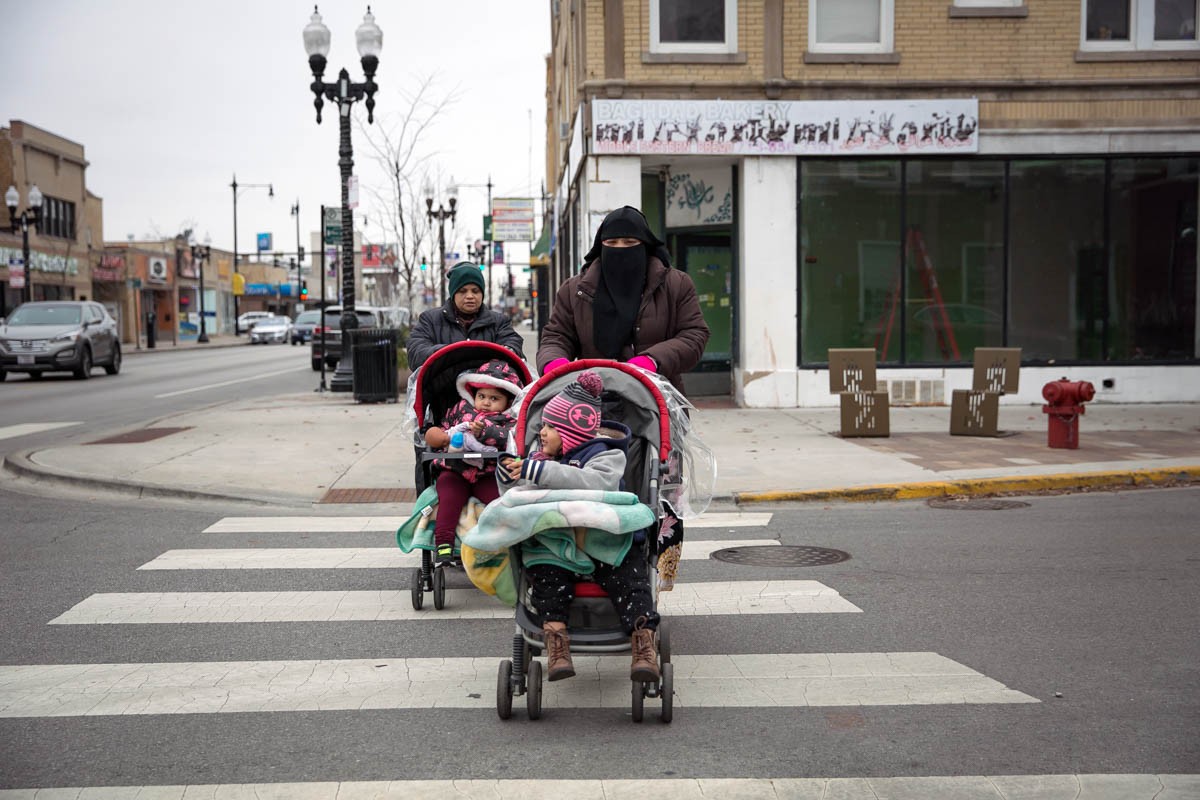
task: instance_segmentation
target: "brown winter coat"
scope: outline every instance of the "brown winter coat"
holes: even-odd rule
[[[648,260],[646,284],[643,291],[640,311],[634,329],[634,342],[623,349],[620,360],[626,361],[637,355],[647,355],[656,361],[660,373],[683,393],[682,375],[699,362],[710,334],[701,312],[693,281],[685,272],[668,267],[657,257]],[[559,358],[576,359],[602,358],[593,341],[593,299],[599,283],[599,267],[591,268],[587,265],[581,273],[568,279],[557,292],[549,321],[542,331],[536,359],[539,372],[543,372],[548,363]]]

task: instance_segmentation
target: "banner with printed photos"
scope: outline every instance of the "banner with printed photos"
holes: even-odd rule
[[[592,100],[592,154],[622,154],[848,156],[903,154],[968,154],[978,152],[978,100],[956,99],[853,101],[778,101]]]

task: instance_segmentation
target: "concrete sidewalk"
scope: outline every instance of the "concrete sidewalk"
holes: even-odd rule
[[[1011,435],[995,438],[949,436],[949,407],[892,408],[889,439],[841,439],[838,409],[741,409],[722,401],[699,400],[693,427],[717,457],[716,501],[741,505],[819,500],[870,500],[1152,484],[1171,485],[1200,480],[1200,405],[1089,405],[1081,421],[1079,450],[1049,449],[1046,443],[1047,421],[1039,406],[1001,406],[1000,427]],[[384,504],[395,514],[413,500],[414,451],[402,429],[404,404],[356,404],[349,393],[305,393],[224,404],[154,420],[137,430],[99,434],[89,443],[21,452],[6,459],[5,468],[32,480],[51,480],[144,496],[230,500],[318,510]]]

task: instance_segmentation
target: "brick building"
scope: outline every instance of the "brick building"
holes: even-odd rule
[[[1200,400],[1200,332],[1197,328],[1197,201],[1200,184],[1200,43],[1195,30],[1196,0],[948,0],[902,3],[878,0],[551,0],[553,48],[547,65],[547,174],[554,191],[551,265],[536,274],[541,300],[577,269],[605,213],[624,204],[640,206],[668,242],[677,266],[693,275],[713,335],[700,368],[686,379],[690,392],[730,392],[745,406],[784,407],[832,404],[826,369],[830,347],[873,347],[896,400],[939,403],[969,384],[972,350],[980,346],[1022,347],[1022,389],[1007,402],[1039,402],[1041,384],[1064,374],[1093,381],[1103,397],[1126,402]]]
[[[0,194],[15,186],[19,199],[17,212],[25,212],[31,188],[36,185],[43,196],[39,223],[29,229],[30,267],[25,273],[34,300],[74,299],[93,299],[108,303],[108,293],[93,290],[91,264],[99,262],[102,249],[102,200],[88,190],[86,179],[87,162],[82,145],[19,120],[12,120],[8,127],[0,127]],[[0,210],[0,317],[5,316],[24,299],[26,287],[14,288],[9,265],[17,265],[23,257],[22,232],[9,230],[8,207]]]

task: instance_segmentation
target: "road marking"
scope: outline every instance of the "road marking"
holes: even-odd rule
[[[334,569],[392,569],[420,566],[421,560],[419,552],[404,553],[396,547],[375,547],[371,548],[236,548],[214,549],[179,549],[167,551],[137,568],[141,570]],[[776,546],[780,543],[775,540],[688,540],[684,542],[682,560],[697,560],[708,559],[713,551],[731,547]]]
[[[329,621],[444,621],[449,619],[512,618],[513,610],[475,589],[446,589],[446,606],[442,611],[412,610],[410,589],[390,591],[193,592],[133,593],[101,593],[91,595],[48,624],[146,624]],[[841,597],[838,592],[814,580],[754,581],[697,583],[676,583],[673,590],[659,595],[659,610],[668,615],[683,616],[813,613],[861,613],[861,609]]]
[[[250,377],[230,380],[172,392],[155,395],[155,399],[162,399],[202,391],[253,381],[284,374],[293,373],[297,371],[298,367],[294,368],[259,374]]]
[[[204,529],[203,533],[299,533],[330,532],[334,533],[388,531],[393,533],[407,520],[408,516],[344,516],[330,517],[308,516],[289,516],[265,517],[226,517]],[[755,527],[763,527],[769,524],[772,513],[714,513],[703,514],[700,518],[684,521],[685,529]]]
[[[0,718],[376,709],[493,708],[499,657],[411,658],[382,657],[373,659],[38,665],[0,666]],[[679,655],[672,658],[676,707],[762,707],[895,706],[946,704],[1036,703],[1041,702],[934,652],[888,653],[848,653]],[[630,704],[629,657],[575,656],[576,679],[545,688],[543,704],[548,708],[624,708]]]
[[[614,779],[537,780],[536,786],[530,780],[398,780],[290,783],[230,784],[49,788],[0,790],[0,800],[80,800],[84,798],[111,800],[188,800],[192,798],[288,798],[292,800],[408,800],[414,797],[455,797],[464,800],[493,800],[497,798],[568,797],[574,800],[598,800],[650,796],[660,800],[702,800],[719,796],[758,800],[837,798],[841,800],[878,800],[882,798],[956,798],[1054,800],[1083,797],[1118,797],[1124,800],[1157,800],[1200,797],[1200,774],[1052,774],[1032,775],[820,778]]]
[[[77,422],[33,423],[26,423],[0,427],[0,439],[5,439],[28,435],[41,432],[79,425],[84,423],[75,421]]]

